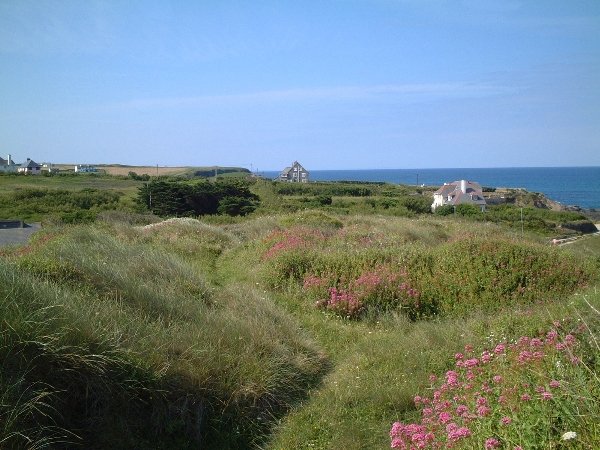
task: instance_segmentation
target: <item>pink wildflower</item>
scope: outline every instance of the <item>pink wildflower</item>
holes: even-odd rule
[[[407,448],[405,442],[401,439],[397,437],[395,438],[393,438],[391,442],[391,448],[396,448],[405,449]]]
[[[390,431],[390,437],[392,437],[400,435],[404,429],[404,425],[402,423],[398,422],[394,422]]]
[[[536,347],[540,347],[544,344],[543,343],[542,339],[538,338],[534,338],[530,340],[530,346],[535,348]]]
[[[492,356],[488,351],[484,351],[481,358],[482,362],[487,363],[491,361],[491,356]]]
[[[498,354],[502,354],[505,353],[506,346],[504,346],[506,345],[502,343],[495,346],[494,353]]]
[[[518,358],[518,362],[521,364],[523,364],[527,362],[532,359],[533,355],[530,351],[521,351],[519,354]]]
[[[465,366],[471,368],[469,367],[474,367],[478,365],[479,364],[479,360],[477,358],[473,358],[465,361]]]
[[[466,413],[468,413],[468,407],[465,405],[459,405],[456,409],[456,414],[460,416],[461,416]]]
[[[465,345],[464,349],[466,353],[470,353],[473,352],[473,346],[470,344],[466,344],[468,345]]]
[[[421,396],[418,395],[414,397],[414,400],[415,406],[419,406],[422,402],[422,400]]]
[[[465,356],[461,353],[456,353],[455,355],[455,359],[458,360],[462,360],[464,357]]]
[[[446,383],[451,386],[454,387],[458,385],[458,373],[454,371],[450,371],[446,372]]]
[[[477,413],[480,417],[484,417],[488,415],[491,411],[491,410],[492,409],[487,406],[483,405],[484,406],[479,406],[477,409]]]
[[[550,330],[546,335],[546,337],[547,341],[552,342],[558,337],[558,334],[556,330]]]
[[[544,400],[549,400],[553,398],[553,394],[547,391],[545,391],[541,393],[541,398]]]
[[[560,382],[556,380],[551,380],[549,384],[550,387],[553,388],[559,388],[560,386]]]
[[[561,342],[557,343],[556,342],[555,348],[560,351],[564,350],[566,349],[566,345],[563,343],[559,343]]]
[[[443,412],[439,414],[438,419],[440,423],[444,424],[450,421],[452,417],[450,413],[446,412]]]
[[[495,438],[488,438],[485,442],[485,448],[486,450],[490,450],[496,448],[497,448],[500,446],[500,442]]]
[[[501,424],[504,425],[510,425],[512,423],[512,419],[510,418],[511,417],[505,416],[501,418]]]
[[[576,337],[571,334],[567,334],[565,337],[564,341],[569,345],[572,345],[576,343]]]
[[[429,375],[429,382],[432,384],[436,382],[437,380],[437,376],[433,374]]]
[[[526,394],[522,394],[520,398],[521,398],[522,401],[527,401],[531,400],[531,396],[529,394],[525,393]]]
[[[493,377],[493,382],[497,384],[501,383],[502,381],[502,376],[498,375],[497,375]]]
[[[448,440],[452,442],[455,442],[462,438],[465,438],[471,436],[471,432],[468,428],[464,427],[459,427],[461,428],[456,427],[448,432]]]

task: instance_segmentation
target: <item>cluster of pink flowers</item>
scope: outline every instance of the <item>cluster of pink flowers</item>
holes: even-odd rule
[[[455,353],[455,369],[447,371],[441,381],[434,375],[429,376],[433,393],[432,397],[416,396],[413,403],[421,410],[421,422],[410,424],[394,423],[390,431],[391,447],[403,449],[442,448],[454,448],[461,441],[469,439],[469,445],[491,449],[502,447],[518,449],[519,432],[510,433],[515,419],[526,420],[529,414],[526,409],[531,402],[553,402],[556,396],[560,397],[562,384],[560,380],[553,379],[549,373],[556,364],[577,364],[579,360],[572,355],[578,341],[573,334],[567,334],[561,339],[558,331],[553,328],[543,337],[521,337],[515,344],[501,343],[477,356],[471,345],[466,346],[464,352]],[[495,430],[492,436],[481,435],[480,429]]]
[[[333,287],[329,289],[329,298],[325,300],[321,300],[317,302],[317,306],[326,308],[348,317],[354,317],[359,314],[363,306],[361,302],[350,292]]]
[[[365,270],[357,277],[348,281],[333,281],[339,278],[333,275],[320,277],[310,273],[304,277],[303,289],[308,292],[312,291],[314,295],[322,297],[316,303],[318,307],[323,307],[337,312],[348,317],[355,317],[363,311],[365,306],[373,304],[396,307],[401,306],[408,307],[412,310],[418,310],[420,294],[416,289],[412,288],[406,280],[407,274],[404,270],[396,269],[387,266],[379,265],[373,269]],[[327,298],[323,299],[325,292],[327,293]],[[327,288],[333,284],[337,286]]]
[[[272,244],[270,248],[261,256],[264,261],[272,258],[285,251],[295,250],[306,247],[320,241],[324,240],[324,236],[320,231],[300,227],[281,231],[276,231],[267,236],[264,241]]]

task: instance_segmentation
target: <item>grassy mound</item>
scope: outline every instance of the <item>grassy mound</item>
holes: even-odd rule
[[[1,412],[5,428],[0,436],[3,446],[22,449],[59,439],[83,444],[88,448],[197,448],[198,444],[214,448],[243,448],[261,440],[270,423],[306,392],[326,366],[319,348],[302,332],[292,318],[281,313],[263,293],[232,284],[225,289],[215,289],[182,258],[144,240],[143,232],[76,226],[11,262],[0,261],[0,322],[2,375],[0,391],[13,407]],[[15,399],[20,399],[26,413],[15,413]],[[23,430],[36,430],[25,436]],[[160,233],[155,226],[154,239]]]
[[[464,233],[459,230],[441,229],[440,222],[430,221],[415,225],[405,219],[387,219],[397,227],[388,226],[384,231],[378,227],[378,221],[368,218],[359,226],[334,229],[309,223],[275,231],[264,239],[262,245],[263,277],[268,285],[277,289],[291,289],[322,307],[345,317],[356,318],[395,310],[406,314],[412,319],[426,316],[468,314],[474,309],[494,310],[509,304],[523,304],[559,298],[585,286],[592,278],[593,269],[585,263],[548,246],[516,239],[507,234],[494,232],[495,228],[483,233]]]

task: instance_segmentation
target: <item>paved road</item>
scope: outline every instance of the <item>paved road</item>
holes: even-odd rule
[[[33,223],[31,224],[27,224],[24,228],[4,229],[0,229],[0,247],[2,246],[22,244],[26,243],[32,234],[41,229],[41,223]]]

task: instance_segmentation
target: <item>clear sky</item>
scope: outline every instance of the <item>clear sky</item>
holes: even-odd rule
[[[261,170],[280,169],[297,159],[310,170],[321,169],[555,166],[600,165],[600,0],[289,0],[104,1],[86,0],[0,0],[0,155],[12,154],[17,163],[29,157],[39,162],[117,163],[139,165],[235,165]]]

